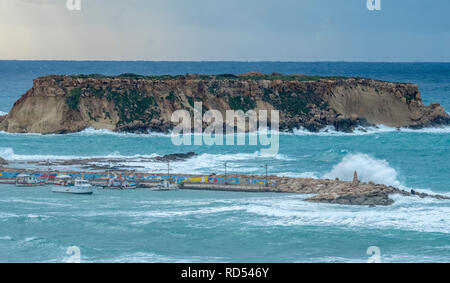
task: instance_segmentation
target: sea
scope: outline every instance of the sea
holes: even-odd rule
[[[0,262],[70,262],[76,259],[82,262],[369,262],[373,261],[392,262],[450,262],[450,201],[394,196],[395,204],[387,207],[364,207],[310,203],[305,201],[308,195],[260,193],[192,191],[155,192],[147,189],[128,191],[112,191],[96,189],[92,196],[61,195],[52,193],[50,187],[20,188],[10,185],[0,185]],[[38,161],[96,157],[129,158],[154,157],[172,153],[196,152],[196,157],[170,164],[174,173],[223,174],[225,161],[229,173],[264,174],[266,163],[270,175],[351,180],[356,169],[362,181],[380,183],[406,189],[450,196],[450,127],[417,130],[395,129],[381,126],[361,129],[352,134],[336,132],[332,127],[315,134],[302,129],[279,135],[279,152],[275,155],[264,154],[263,146],[174,146],[169,135],[156,133],[140,134],[115,133],[104,130],[87,129],[80,133],[61,135],[16,134],[0,133],[0,157],[12,163],[27,160]],[[17,99],[32,87],[34,78],[51,74],[99,74],[114,75],[129,73],[148,75],[200,73],[205,74],[237,74],[253,71],[272,73],[367,77],[386,81],[414,83],[419,86],[424,103],[438,102],[450,112],[450,63],[254,62],[140,62],[86,61],[0,61],[0,114],[8,113]],[[141,162],[140,171],[163,173],[165,167]]]

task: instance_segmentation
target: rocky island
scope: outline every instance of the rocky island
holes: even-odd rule
[[[228,110],[280,110],[280,130],[291,130],[297,128],[304,128],[311,131],[318,131],[328,126],[333,126],[339,131],[352,132],[356,127],[382,124],[392,127],[419,128],[450,124],[450,117],[439,104],[423,105],[417,84],[411,84],[387,82],[361,78],[325,77],[298,75],[286,75],[275,73],[268,75],[253,72],[237,76],[232,74],[216,75],[145,76],[126,74],[115,76],[91,75],[71,75],[67,76],[53,75],[35,79],[33,87],[16,102],[8,114],[0,117],[0,131],[15,133],[69,133],[81,131],[87,128],[106,129],[119,132],[145,133],[149,131],[160,132],[167,132],[172,129],[171,114],[176,110],[187,110],[192,113],[195,101],[202,102],[204,110],[215,109],[224,112]]]

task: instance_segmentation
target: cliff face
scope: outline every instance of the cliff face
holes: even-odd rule
[[[350,131],[358,125],[382,124],[394,127],[407,127],[418,128],[439,125],[449,125],[450,117],[439,104],[423,105],[417,85],[385,82],[366,79],[348,78],[330,78],[308,77],[300,75],[284,76],[280,74],[266,75],[259,74],[209,76],[195,75],[179,76],[145,77],[128,74],[116,77],[109,77],[96,75],[86,76],[49,76],[36,79],[32,88],[17,101],[7,116],[0,117],[0,130],[16,133],[63,133],[76,132],[90,127],[115,131],[144,132],[148,130],[166,132],[175,126],[171,123],[171,115],[175,110],[184,109],[193,113],[194,102],[202,102],[204,111],[217,108],[225,117],[225,111],[230,109],[239,110],[280,110],[280,129],[290,129],[304,127],[312,131],[317,131],[329,125],[335,126],[337,130]]]

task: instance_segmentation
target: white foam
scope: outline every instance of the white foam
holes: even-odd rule
[[[202,257],[198,256],[180,257],[172,257],[143,252],[137,252],[136,253],[124,254],[107,260],[99,259],[101,260],[93,259],[92,258],[92,262],[122,263],[127,263],[131,262],[136,263],[165,263],[163,262],[172,263],[178,263],[201,262],[219,262],[223,261],[223,258],[217,257]],[[91,262],[91,260],[83,258],[83,262]]]
[[[120,132],[115,132],[110,130],[104,129],[100,129],[88,128],[78,133],[68,134],[70,135],[87,136],[106,135],[110,135],[128,137],[161,137],[170,138],[172,134],[167,134],[154,132],[150,132],[141,134],[130,133]]]
[[[281,160],[291,160],[289,157],[278,153],[275,157],[271,158],[258,151],[252,153],[242,153],[216,154],[204,153],[187,160],[175,162],[171,162],[171,171],[175,173],[200,174],[222,173],[224,170],[224,162],[228,163],[229,172],[261,173],[263,172],[262,167],[253,167],[241,163],[240,161],[262,161],[266,160],[269,161],[274,159]],[[123,162],[122,166],[142,166],[145,170],[153,172],[167,172],[167,164],[155,162]]]
[[[19,217],[19,215],[11,213],[4,213],[0,212],[0,218],[15,218]]]
[[[358,127],[355,131],[351,133],[341,132],[336,130],[334,126],[328,126],[318,132],[312,132],[307,130],[303,128],[293,130],[293,135],[308,136],[348,136],[363,135],[367,135],[379,133],[392,132],[397,131],[397,129],[388,127],[383,125],[379,125],[375,127],[368,127],[366,128],[362,127]]]
[[[102,156],[85,156],[63,155],[25,155],[15,154],[14,149],[7,147],[9,148],[0,148],[0,157],[6,160],[11,161],[44,161],[49,160],[53,161],[58,160],[86,159],[101,158],[125,158],[123,159],[129,158],[133,159],[146,158],[153,158],[161,156],[155,153],[148,155],[139,155],[125,156],[120,154],[120,152],[116,151],[110,154]]]
[[[446,134],[450,133],[450,126],[432,127],[420,129],[400,128],[394,128],[380,124],[374,126],[366,127],[358,126],[353,132],[349,133],[337,131],[334,126],[327,126],[318,132],[312,132],[302,127],[294,130],[291,132],[286,131],[278,132],[272,132],[272,134],[287,135],[310,136],[353,136],[370,135],[384,133],[400,132],[401,133],[416,133],[439,134]],[[139,138],[146,137],[156,137],[171,138],[173,134],[169,133],[151,132],[136,134],[137,133],[116,132],[105,129],[88,128],[80,132],[67,134],[65,135],[84,136],[96,136],[109,135],[125,137],[135,137]],[[0,134],[12,135],[53,136],[60,134],[54,134],[44,135],[36,133],[8,133],[0,130]],[[257,133],[237,133],[235,134],[227,134],[219,135],[225,137],[231,135],[240,136],[242,135],[246,137],[249,136],[257,135]],[[201,134],[189,133],[185,135],[193,137]],[[8,114],[8,113],[0,111],[0,116]]]
[[[397,132],[422,133],[440,134],[445,133],[450,133],[450,126],[435,127],[419,129],[395,128],[380,124],[375,126],[365,127],[359,126],[351,133],[337,131],[334,126],[328,126],[318,132],[311,132],[302,127],[298,129],[295,129],[291,132],[276,132],[276,134],[285,135],[307,135],[330,136],[348,136],[369,135],[382,133]],[[173,134],[169,133],[149,132],[140,134],[121,132],[116,132],[105,129],[88,128],[80,132],[71,134],[70,135],[94,136],[97,135],[109,135],[131,137],[160,137],[171,138]],[[219,136],[225,137],[230,135],[241,136],[248,136],[259,135],[256,133],[245,133],[225,134]],[[203,134],[188,133],[187,135],[191,137]]]
[[[221,173],[224,169],[224,163],[228,161],[229,172],[256,173],[262,173],[262,167],[252,166],[248,166],[248,164],[243,164],[244,161],[266,161],[277,160],[288,161],[293,160],[287,156],[282,154],[278,154],[274,156],[262,154],[260,150],[252,153],[239,153],[217,154],[204,153],[183,161],[177,161],[171,162],[171,171],[175,173],[202,174]],[[94,159],[104,159],[99,162],[94,161],[89,164],[101,166],[108,166],[108,159],[120,159],[113,164],[119,166],[126,168],[131,168],[136,171],[160,173],[167,172],[167,164],[163,162],[154,162],[147,160],[149,159],[162,156],[155,153],[147,155],[137,155],[127,156],[123,155],[119,152],[114,152],[110,154],[102,156],[84,156],[62,155],[26,155],[16,154],[13,149],[9,148],[0,148],[0,157],[10,162],[42,161],[40,162],[50,161],[55,162],[59,161],[81,159],[81,160]],[[77,165],[63,166],[56,165],[51,168],[61,170],[77,169]]]
[[[303,128],[293,130],[293,135],[304,136],[353,136],[372,135],[376,134],[397,132],[400,133],[416,133],[439,134],[446,134],[450,133],[450,126],[437,127],[418,129],[398,128],[394,128],[383,125],[377,125],[373,127],[359,127],[355,129],[353,133],[348,133],[337,131],[334,126],[328,126],[318,132],[311,132]],[[290,134],[285,132],[281,134]]]
[[[283,173],[278,173],[277,176],[283,177],[300,178],[318,179],[317,174],[319,173],[315,172],[304,172],[300,173],[296,172],[281,172]]]
[[[287,161],[292,159],[285,155],[279,154],[274,157],[267,156],[258,151],[251,153],[212,154],[208,153],[201,154],[189,159],[180,161],[175,161],[171,162],[171,172],[175,173],[196,174],[201,174],[220,173],[224,171],[224,163],[228,161],[228,167],[230,171],[238,172],[253,173],[262,172],[262,167],[252,167],[239,161],[269,161],[274,159]],[[163,173],[167,172],[167,164],[163,162],[150,162],[146,160],[142,158],[152,158],[160,156],[156,154],[146,155],[124,156],[117,153],[115,154],[102,157],[105,158],[120,158],[124,160],[113,163],[116,166],[120,166],[126,168],[133,168],[133,170],[146,172]],[[107,166],[108,162],[92,162],[91,164],[102,166]],[[91,158],[103,158],[98,156],[96,157],[88,157]],[[9,158],[2,157],[7,160]]]
[[[359,179],[364,182],[368,182],[371,181],[378,184],[383,184],[398,187],[402,187],[402,184],[398,180],[398,174],[396,170],[390,166],[388,162],[385,160],[376,159],[366,154],[347,154],[340,163],[334,166],[330,172],[325,174],[322,178],[331,179],[338,178],[345,181],[352,181],[355,171],[357,171]]]
[[[406,230],[426,232],[437,232],[450,234],[450,202],[432,199],[423,199],[412,197],[406,197],[397,195],[393,196],[395,202],[393,206],[372,208],[361,206],[345,206],[339,205],[310,203],[304,201],[309,195],[253,195],[248,197],[236,199],[229,199],[220,204],[211,199],[211,203],[205,200],[191,205],[200,206],[196,209],[175,209],[168,203],[164,204],[171,210],[145,211],[134,211],[108,212],[108,216],[127,216],[137,219],[132,223],[144,225],[159,218],[184,217],[235,212],[257,215],[255,219],[249,219],[247,225],[266,226],[333,226],[357,229],[365,228],[370,229],[385,229]],[[201,207],[214,203],[220,205],[215,207]]]
[[[49,202],[48,201],[32,200],[11,198],[9,199],[2,199],[1,198],[0,203],[15,203],[26,204],[39,205],[55,207],[65,207],[69,206],[68,204]]]
[[[76,159],[80,157],[75,156],[70,156],[48,155],[21,155],[15,154],[13,149],[11,148],[0,148],[0,157],[6,160],[11,161],[24,161],[28,160],[32,161],[41,160],[56,160],[61,159],[59,160]]]
[[[444,126],[446,127],[441,127],[425,128],[416,130],[410,129],[401,129],[400,128],[401,132],[414,133],[418,133],[437,134],[449,134],[450,132],[450,126]]]
[[[30,242],[34,241],[38,239],[37,237],[27,237],[23,240],[26,242]]]
[[[346,206],[330,204],[323,204],[311,203],[303,201],[306,196],[284,196],[284,197],[261,199],[253,201],[246,206],[246,212],[261,216],[253,225],[278,226],[301,226],[305,225],[320,226],[337,226],[360,229],[363,228],[372,229],[376,228],[383,229],[410,230],[424,232],[437,232],[450,234],[450,202],[430,199],[423,199],[412,197],[394,196],[395,203],[392,206],[371,208],[363,206]]]
[[[201,207],[197,209],[185,210],[173,210],[133,211],[125,210],[105,212],[98,212],[94,211],[90,212],[84,212],[79,216],[90,217],[107,216],[111,217],[115,217],[119,216],[124,217],[129,217],[136,218],[136,223],[142,224],[150,222],[154,219],[160,218],[164,218],[179,217],[196,215],[215,214],[235,211],[244,210],[246,209],[240,205],[226,205],[228,206],[206,207]]]

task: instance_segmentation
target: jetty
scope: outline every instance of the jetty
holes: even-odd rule
[[[393,204],[394,200],[390,196],[396,194],[408,197],[433,198],[440,200],[450,200],[450,197],[439,195],[431,195],[412,191],[410,192],[393,187],[370,182],[366,183],[360,181],[356,172],[352,182],[338,180],[281,177],[268,175],[264,176],[252,175],[212,175],[168,174],[133,173],[89,172],[41,172],[8,168],[0,168],[0,184],[15,184],[16,176],[25,172],[37,178],[46,178],[50,184],[59,175],[67,175],[74,179],[82,177],[89,181],[93,186],[100,186],[105,183],[109,176],[121,177],[137,183],[139,188],[153,188],[163,181],[179,184],[182,190],[224,191],[233,192],[243,192],[262,193],[266,192],[279,193],[304,194],[308,196],[307,201],[311,202],[348,205],[385,206]]]

